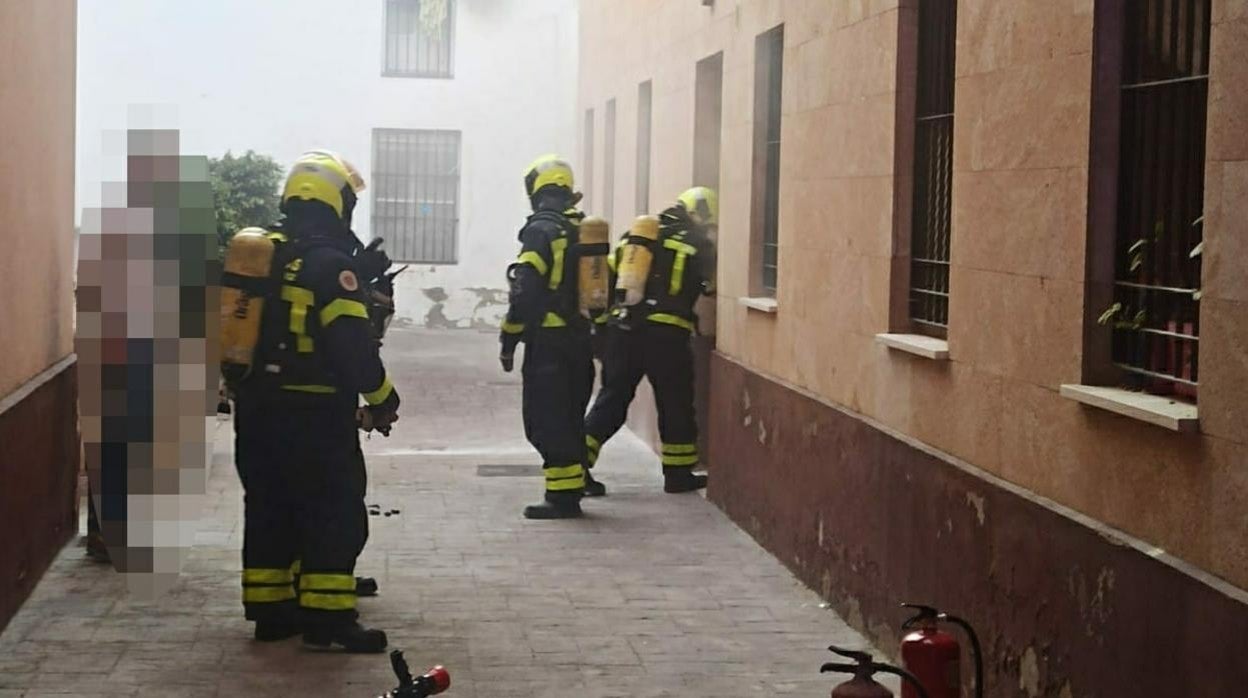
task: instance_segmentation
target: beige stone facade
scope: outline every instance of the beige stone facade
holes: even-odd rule
[[[6,253],[0,259],[0,327],[4,358],[0,363],[0,398],[72,352],[74,227],[75,3],[71,0],[25,0],[0,4],[0,33],[3,37],[4,57],[0,62],[0,142],[7,164],[0,180],[0,238]]]
[[[74,0],[8,0],[0,4],[0,148],[6,165],[0,172],[0,305],[0,630],[36,583],[56,553],[76,528],[76,494],[80,449],[77,426],[77,388],[73,354],[75,105],[76,5]]]
[[[879,333],[904,332],[910,216],[908,119],[913,116],[913,77],[900,67],[918,20],[916,0],[716,0],[710,8],[691,0],[586,0],[583,4],[579,114],[595,110],[594,204],[603,202],[603,109],[608,99],[616,99],[615,227],[626,225],[632,213],[638,83],[653,79],[653,141],[650,201],[657,206],[691,184],[695,63],[721,50],[724,57],[720,251],[717,351],[760,375],[792,385],[1166,551],[1242,588],[1248,588],[1248,197],[1248,2],[1214,0],[1208,124],[1198,434],[1181,434],[1080,404],[1059,394],[1060,386],[1084,382],[1088,218],[1095,0],[960,0],[958,8],[948,361],[934,361],[888,349],[875,340]],[[785,29],[777,311],[769,313],[746,307],[757,253],[751,238],[755,37],[783,22]],[[711,385],[713,402],[738,398],[717,393]]]

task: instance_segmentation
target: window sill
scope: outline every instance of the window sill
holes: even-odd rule
[[[769,314],[776,314],[778,311],[778,303],[775,298],[767,297],[743,297],[738,299],[739,304],[751,310]]]
[[[1164,397],[1110,387],[1068,384],[1060,386],[1060,394],[1064,397],[1097,408],[1166,428],[1175,432],[1190,433],[1197,431],[1199,423],[1197,406]]]
[[[948,341],[923,335],[911,334],[879,334],[875,336],[877,342],[895,350],[901,351],[935,361],[949,361]]]

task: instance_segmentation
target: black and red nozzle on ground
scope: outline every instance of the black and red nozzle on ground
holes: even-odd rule
[[[443,693],[450,688],[451,680],[449,672],[441,665],[435,666],[424,674],[414,678],[411,674],[409,667],[400,650],[393,650],[390,655],[392,667],[399,682],[397,687],[380,698],[425,698]]]

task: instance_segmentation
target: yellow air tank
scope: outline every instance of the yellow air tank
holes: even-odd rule
[[[659,238],[659,221],[656,216],[639,216],[634,222],[627,241],[622,250],[617,275],[615,294],[617,302],[627,307],[637,305],[643,301],[647,279],[649,274],[653,256],[650,246]]]
[[[231,239],[227,249],[222,282],[220,313],[221,358],[222,372],[228,383],[236,383],[250,374],[255,348],[259,339],[265,292],[275,248],[273,241],[268,238],[265,230],[258,228],[247,228],[240,231]]]
[[[587,217],[579,225],[578,256],[579,260],[578,279],[578,289],[580,313],[587,318],[592,318],[606,311],[610,300],[608,257],[610,250],[608,221],[597,217]]]

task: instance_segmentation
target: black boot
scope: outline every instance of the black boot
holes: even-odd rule
[[[274,642],[286,640],[301,633],[302,629],[297,623],[289,621],[265,620],[267,621],[257,621],[255,625],[254,638],[260,642]]]
[[[374,578],[368,577],[355,577],[356,587],[356,593],[357,597],[372,597],[378,595],[378,584]]]
[[[593,478],[590,471],[586,469],[585,474],[585,478],[584,497],[599,497],[606,496],[607,492],[604,484],[598,481]]]
[[[544,502],[524,507],[524,518],[541,520],[579,518],[583,514],[579,501],[581,497],[581,493],[551,493],[547,492]]]
[[[694,491],[705,488],[707,484],[707,476],[703,474],[696,474],[689,468],[670,468],[664,472],[665,481],[664,488],[665,493],[682,493]]]
[[[254,636],[255,640],[261,642],[276,642],[288,639],[303,632],[303,627],[299,613],[294,601],[274,605],[274,607],[248,614],[248,620],[255,620]]]
[[[303,636],[303,643],[306,648],[318,651],[336,651],[350,653],[382,653],[388,644],[385,632],[377,629],[367,629],[354,621],[349,624],[317,627],[306,631]]]

